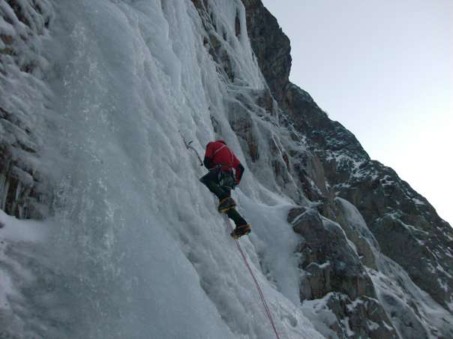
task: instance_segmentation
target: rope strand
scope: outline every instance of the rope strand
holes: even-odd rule
[[[240,245],[239,241],[235,241],[238,249],[249,272],[254,282],[265,310],[265,312],[270,322],[274,332],[277,339],[280,339],[280,337],[277,330],[270,310],[267,303],[263,292],[253,272],[245,254]],[[225,217],[225,221],[231,231],[233,231],[232,225],[230,223],[226,216]]]

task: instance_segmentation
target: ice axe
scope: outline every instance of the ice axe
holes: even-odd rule
[[[192,145],[193,141],[186,141],[186,139],[181,135],[182,138],[185,145],[187,149],[190,149],[195,152],[196,155],[200,164],[200,166],[203,166],[203,162],[200,156],[197,151]]]

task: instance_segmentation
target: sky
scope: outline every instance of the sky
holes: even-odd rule
[[[453,128],[453,1],[449,0],[315,0],[262,0],[264,4],[277,19],[284,32],[291,40],[292,69],[290,76],[291,81],[308,92],[332,120],[337,120],[354,134],[371,157],[392,168],[419,193],[429,200],[441,217],[453,226],[453,174],[452,164]]]

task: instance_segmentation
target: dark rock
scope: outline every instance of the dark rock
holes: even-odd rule
[[[246,10],[247,29],[251,44],[255,53],[261,70],[271,90],[274,97],[279,101],[285,96],[285,89],[288,84],[289,74],[291,66],[290,46],[290,42],[288,38],[282,31],[275,18],[263,5],[260,0],[242,0]]]
[[[351,210],[356,208],[352,206],[347,207],[348,202],[347,202],[338,198],[335,201],[335,209],[336,221],[340,224],[349,240],[353,242],[363,265],[370,268],[377,269],[376,262],[376,251],[380,249],[379,245],[372,233],[366,228],[366,224],[358,211],[356,215],[351,215]]]
[[[366,295],[374,298],[375,294],[373,286],[357,255],[349,244],[341,227],[328,219],[323,219],[316,210],[310,209],[297,216],[294,216],[295,212],[290,213],[290,217],[288,220],[293,226],[294,231],[303,237],[303,241],[300,245],[299,250],[302,255],[301,267],[308,273],[307,277],[311,291],[311,295],[301,295],[302,299],[309,299],[320,298],[333,291],[337,291],[345,294],[354,299],[361,295]]]
[[[385,338],[399,338],[398,334],[392,326],[390,320],[379,302],[375,299],[364,296],[352,300],[346,295],[339,293],[330,293],[327,297],[327,305],[337,316],[338,321],[331,329],[337,329],[337,333],[343,338],[374,338],[378,339]]]
[[[303,239],[298,250],[303,255],[300,264],[305,273],[302,279],[300,287],[301,300],[306,300],[327,298],[327,304],[329,308],[337,317],[337,322],[330,327],[342,337],[364,338],[396,338],[397,336],[385,311],[376,299],[374,288],[371,280],[362,264],[360,259],[353,249],[340,226],[322,217],[315,209],[297,208],[289,211],[288,220],[293,226],[294,231],[301,235]]]

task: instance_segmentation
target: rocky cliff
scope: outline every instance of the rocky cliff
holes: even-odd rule
[[[303,135],[313,158],[320,162],[320,167],[314,175],[303,169],[299,171],[302,181],[316,183],[305,194],[313,201],[320,202],[316,209],[293,210],[288,219],[294,223],[294,230],[305,238],[301,245],[302,257],[301,267],[308,271],[308,281],[301,281],[301,299],[322,298],[333,292],[329,297],[338,316],[348,314],[348,305],[362,298],[376,298],[367,270],[381,270],[371,247],[402,266],[415,284],[428,294],[451,314],[453,297],[453,234],[451,226],[440,218],[426,199],[415,191],[390,168],[370,158],[353,134],[338,122],[330,120],[306,92],[289,82],[288,77],[291,65],[290,43],[275,19],[260,2],[243,0],[247,10],[248,33],[259,64],[273,96],[284,114],[297,131]],[[372,234],[364,236],[345,215],[343,198],[356,207]],[[411,337],[426,337],[419,322],[425,322],[416,316],[408,323],[401,323],[396,326],[400,335]],[[367,325],[353,319],[358,315],[349,313],[352,328],[358,336],[365,335],[378,338],[395,335],[373,332],[369,327],[366,334],[360,333]],[[339,224],[345,233],[334,231],[323,222],[324,217]],[[366,312],[375,307],[364,301],[361,317],[362,321],[369,318]],[[432,329],[431,335],[448,337],[453,335],[451,327],[447,332],[439,333],[436,329]],[[415,315],[424,314],[415,303],[409,303],[408,306]],[[346,238],[355,245],[355,251],[348,256]],[[383,301],[388,317],[398,317]],[[387,322],[385,312],[379,307],[380,321]],[[407,328],[422,330],[418,334]],[[388,300],[389,304],[395,304],[396,300]],[[316,178],[320,175],[324,176],[323,181]],[[346,267],[337,267],[344,262]]]

